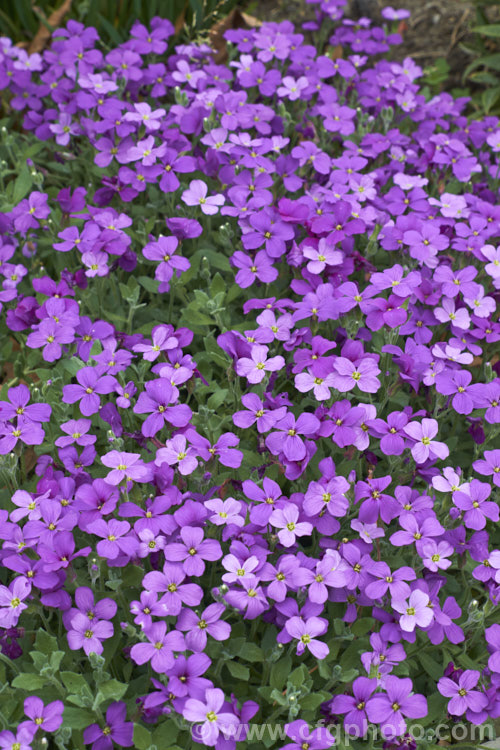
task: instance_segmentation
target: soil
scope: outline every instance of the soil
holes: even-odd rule
[[[477,23],[476,12],[473,0],[349,0],[348,15],[353,18],[364,16],[371,17],[375,22],[380,20],[380,9],[387,5],[400,9],[404,8],[410,11],[411,15],[401,26],[403,44],[392,48],[391,58],[399,61],[410,55],[427,72],[439,65],[445,60],[449,66],[448,78],[444,77],[442,82],[443,88],[450,90],[463,88],[466,84],[463,78],[464,70],[474,58],[464,47],[473,46],[475,42],[475,35],[469,30]],[[314,17],[313,6],[309,5],[303,0],[250,0],[245,7],[246,12],[263,21],[271,21],[292,20],[297,27],[305,20]],[[497,21],[492,15],[490,20]],[[489,13],[495,14],[495,9]]]

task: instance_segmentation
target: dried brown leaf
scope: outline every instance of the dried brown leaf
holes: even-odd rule
[[[27,48],[28,54],[39,53],[48,45],[51,37],[51,33],[47,27],[41,22],[39,28],[35,36]],[[56,28],[61,24],[64,18],[71,9],[72,0],[64,0],[61,6],[57,9],[46,19],[49,26]],[[36,6],[34,6],[40,14],[44,13]]]

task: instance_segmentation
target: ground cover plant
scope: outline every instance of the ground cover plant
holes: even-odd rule
[[[55,32],[49,49],[30,56],[3,37],[0,51],[2,189],[0,254],[3,380],[0,398],[1,509],[0,628],[0,747],[8,750],[218,747],[312,749],[332,747],[428,748],[443,740],[492,737],[500,706],[500,553],[498,491],[500,484],[500,365],[498,357],[500,125],[496,117],[470,121],[464,113],[467,101],[444,93],[427,100],[418,86],[422,71],[410,58],[399,64],[386,59],[403,13],[386,8],[384,27],[344,18],[342,0],[316,4],[315,47],[289,22],[227,31],[228,62],[216,65],[206,44],[171,45],[172,23],[155,17],[149,29],[136,22],[127,41],[113,50],[101,45],[96,30],[73,21]]]

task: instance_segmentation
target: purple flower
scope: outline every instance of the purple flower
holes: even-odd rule
[[[372,358],[366,358],[356,363],[344,357],[336,357],[334,364],[335,371],[333,385],[339,392],[346,392],[351,390],[356,386],[362,391],[370,393],[376,393],[381,386],[380,382],[376,376],[380,374],[380,370]]]
[[[125,521],[120,521],[112,518],[107,522],[103,519],[95,520],[88,524],[87,531],[103,539],[97,543],[97,553],[102,557],[110,560],[114,560],[122,554],[130,558],[137,552],[138,544],[136,537],[128,533],[130,530],[130,524]]]
[[[330,748],[334,745],[335,739],[327,728],[320,726],[310,730],[307,723],[303,720],[299,719],[285,725],[286,735],[294,741],[283,746],[279,750],[302,750],[306,745],[309,750],[323,750]]]
[[[236,361],[235,369],[238,375],[247,378],[248,382],[253,384],[260,383],[264,378],[266,372],[274,372],[281,369],[285,366],[285,361],[282,356],[277,356],[267,359],[268,347],[263,345],[253,345],[250,354],[250,358],[244,356]]]
[[[85,416],[90,416],[98,411],[100,406],[100,395],[108,394],[113,391],[117,380],[112,376],[103,374],[106,368],[99,366],[95,367],[85,367],[79,370],[76,375],[79,385],[72,384],[63,386],[63,402],[71,404],[80,401],[80,411]]]
[[[178,248],[178,239],[175,237],[160,236],[156,241],[148,243],[142,251],[145,258],[159,263],[155,271],[155,277],[160,283],[158,291],[161,293],[169,291],[170,286],[169,283],[174,273],[179,277],[183,271],[187,271],[190,267],[190,262],[185,258],[175,253]],[[155,345],[162,342],[153,341]],[[134,346],[134,350],[139,350]]]
[[[40,445],[44,442],[45,433],[39,424],[32,422],[21,417],[18,417],[17,424],[0,423],[0,454],[4,455],[11,452],[19,441],[27,445]]]
[[[208,191],[208,186],[201,180],[193,180],[190,184],[189,188],[183,192],[181,198],[189,206],[200,206],[203,213],[207,215],[215,215],[218,211],[218,207],[223,205],[225,201],[223,194],[218,194],[207,197]]]
[[[267,447],[273,455],[277,455],[282,452],[288,461],[300,461],[306,457],[306,447],[303,441],[299,435],[304,435],[307,437],[311,437],[318,433],[320,425],[319,421],[314,415],[304,411],[296,420],[293,414],[289,413],[275,424],[276,431],[267,436],[265,443]]]
[[[238,285],[244,289],[252,285],[256,279],[263,283],[270,283],[276,280],[278,276],[278,272],[274,267],[265,251],[259,251],[253,258],[240,251],[236,251],[231,258],[231,262],[239,269],[236,275],[235,280]]]
[[[143,586],[148,590],[156,592],[165,592],[161,600],[164,607],[165,614],[177,615],[181,612],[182,604],[189,606],[196,606],[200,603],[202,596],[202,589],[195,584],[189,583],[183,583],[186,576],[182,566],[178,564],[166,562],[163,568],[163,572],[155,571],[147,573],[143,580]]]
[[[285,625],[286,630],[289,635],[298,640],[297,647],[297,654],[301,655],[306,648],[318,659],[323,660],[329,653],[329,649],[327,645],[316,638],[316,636],[324,634],[327,629],[327,623],[324,619],[313,616],[304,621],[302,618],[295,616],[289,619]]]
[[[477,460],[473,462],[473,466],[474,470],[482,475],[488,475],[492,476],[492,480],[495,485],[500,487],[500,449],[493,450],[484,452],[484,459]]]
[[[440,678],[437,686],[440,693],[445,696],[450,698],[447,709],[450,714],[456,716],[460,716],[466,713],[480,713],[488,704],[488,699],[485,694],[472,688],[476,687],[480,677],[480,672],[476,670],[465,670],[462,674],[456,675],[458,682],[447,677]]]
[[[31,348],[38,348],[43,347],[42,353],[45,361],[52,362],[62,357],[62,349],[61,344],[73,343],[75,337],[75,333],[73,327],[62,325],[57,323],[51,318],[45,318],[29,335],[25,344]]]
[[[26,385],[22,384],[16,387],[9,388],[7,392],[9,402],[4,401],[0,401],[0,419],[7,421],[20,417],[27,422],[38,422],[42,423],[50,421],[52,410],[51,406],[45,403],[33,404],[29,404],[30,396],[30,392]]]
[[[195,449],[191,446],[187,447],[187,442],[184,435],[176,435],[167,441],[165,447],[158,449],[155,460],[155,465],[160,466],[164,461],[171,466],[176,464],[181,475],[190,475],[198,465]]]
[[[33,696],[25,698],[24,705],[24,713],[31,721],[24,723],[34,734],[39,729],[48,732],[55,732],[61,725],[63,720],[62,716],[64,705],[62,701],[58,700],[52,702],[45,705],[39,697]]]
[[[18,728],[15,734],[8,730],[4,730],[0,732],[0,746],[1,750],[32,750],[32,743],[35,733],[31,726],[31,722],[23,722]]]
[[[390,675],[385,682],[384,688],[386,692],[382,694],[377,694],[369,698],[366,705],[366,709],[369,721],[380,725],[383,736],[392,739],[402,736],[406,730],[405,716],[412,719],[423,717],[427,715],[427,699],[421,694],[412,694],[412,681],[408,678],[398,678]]]
[[[442,459],[448,458],[449,450],[446,444],[432,439],[437,435],[438,429],[438,424],[437,420],[424,418],[420,424],[416,422],[411,422],[403,428],[405,432],[415,443],[411,446],[411,452],[413,457],[418,465],[424,463],[429,459],[433,460],[437,458]]]
[[[100,621],[95,619],[91,619],[87,616],[81,613],[77,613],[72,617],[70,627],[67,633],[68,645],[71,650],[78,650],[82,647],[86,655],[92,652],[97,654],[101,654],[103,650],[102,641],[113,636],[114,629],[112,623],[104,620]]]
[[[346,714],[344,721],[344,730],[349,734],[361,738],[365,737],[368,727],[368,722],[366,712],[366,703],[377,687],[377,680],[364,677],[359,677],[354,680],[352,686],[353,696],[343,695],[336,695],[330,704],[332,712],[339,714]]]
[[[112,450],[100,458],[104,465],[112,469],[105,478],[109,484],[118,485],[122,480],[129,481],[147,482],[150,478],[150,472],[149,468],[145,466],[139,454],[122,452]]]
[[[262,210],[251,215],[249,221],[252,230],[247,233],[243,234],[242,239],[243,247],[248,250],[256,249],[264,245],[265,250],[269,257],[273,259],[281,257],[284,253],[286,248],[286,241],[291,240],[294,236],[294,228],[282,221],[276,220],[271,211]]]
[[[187,648],[196,652],[201,652],[205,649],[207,642],[207,634],[219,641],[227,640],[230,636],[231,628],[230,624],[220,619],[225,611],[225,607],[223,604],[216,603],[209,605],[199,616],[190,609],[183,608],[178,616],[175,629],[186,632],[185,638]]]
[[[32,586],[28,579],[21,575],[17,577],[8,587],[4,586],[0,586],[0,626],[3,628],[9,628],[16,625],[22,611],[26,609],[28,605],[25,601],[30,594]]]
[[[464,512],[464,523],[467,528],[478,530],[485,528],[487,519],[497,523],[499,519],[499,509],[497,504],[492,501],[488,502],[487,499],[491,493],[491,486],[476,479],[472,479],[469,485],[462,485],[461,489],[453,493],[453,503]]]
[[[125,702],[120,701],[111,703],[106,711],[106,721],[103,727],[97,724],[93,724],[84,729],[83,734],[84,743],[87,745],[92,743],[92,750],[112,750],[114,743],[122,747],[133,747],[133,732],[134,726],[132,722],[126,722],[126,716],[127,710]]]
[[[416,627],[426,628],[432,621],[434,616],[432,610],[429,606],[430,600],[428,595],[419,589],[416,589],[411,593],[408,601],[404,601],[392,600],[392,607],[401,614],[399,621],[401,629],[406,632],[413,632]]]
[[[222,550],[218,541],[211,539],[204,539],[203,529],[188,526],[180,529],[180,536],[183,542],[171,542],[164,551],[165,559],[172,562],[182,562],[183,569],[188,576],[202,576],[205,570],[205,565],[204,560],[213,561],[220,559],[222,556]]]
[[[276,528],[280,529],[278,536],[280,542],[286,547],[292,546],[295,542],[297,536],[310,536],[314,527],[308,522],[298,522],[299,516],[299,510],[294,504],[288,504],[282,509],[275,509],[272,513],[269,519],[269,523]]]
[[[251,393],[242,395],[241,400],[245,410],[235,412],[233,415],[233,421],[235,425],[243,429],[248,428],[256,423],[258,432],[261,433],[268,432],[286,413],[286,407],[280,407],[271,410],[266,408],[260,398],[255,393]]]
[[[147,437],[153,437],[164,427],[166,422],[178,427],[184,427],[188,424],[192,414],[191,409],[185,404],[170,406],[176,399],[173,387],[167,379],[159,378],[152,381],[147,382],[145,392],[141,393],[133,409],[134,413],[142,414],[149,413],[141,428],[143,434]]]
[[[167,624],[163,621],[153,624],[144,630],[145,634],[149,642],[143,642],[135,644],[131,649],[130,656],[135,663],[140,665],[150,662],[153,670],[161,674],[166,672],[175,664],[174,651],[181,652],[185,650],[184,636],[176,630],[167,633]]]
[[[202,740],[203,744],[209,747],[217,745],[220,734],[230,737],[235,732],[240,722],[237,716],[224,710],[224,692],[218,688],[211,688],[206,690],[203,700],[189,698],[186,702],[182,711],[183,716],[187,721],[197,723],[202,725],[193,729],[193,737]]]

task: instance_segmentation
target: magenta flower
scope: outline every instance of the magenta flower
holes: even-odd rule
[[[225,700],[223,691],[218,688],[209,688],[205,692],[204,700],[189,698],[186,702],[182,711],[183,716],[187,721],[202,724],[193,729],[193,736],[202,741],[204,745],[210,747],[216,745],[221,734],[230,738],[237,728],[240,722],[237,716],[224,710],[223,705]]]
[[[106,721],[103,727],[98,724],[92,724],[83,730],[83,736],[85,745],[92,743],[92,750],[112,750],[114,743],[121,747],[133,747],[133,732],[134,726],[132,722],[126,722],[126,716],[127,710],[125,702],[121,701],[111,703],[106,711]]]
[[[253,384],[260,383],[264,378],[266,372],[274,372],[282,369],[285,365],[285,360],[280,355],[267,359],[268,347],[264,345],[253,345],[249,357],[243,357],[237,360],[235,367],[237,374],[247,378],[248,382]]]
[[[316,636],[324,634],[326,632],[328,625],[325,619],[313,616],[304,621],[303,619],[297,616],[293,616],[285,623],[285,629],[289,635],[298,640],[296,653],[299,655],[303,654],[306,648],[318,659],[323,660],[329,653],[329,649],[327,645],[316,638]]]
[[[404,427],[404,431],[414,442],[411,448],[411,452],[414,459],[418,464],[425,463],[428,459],[434,460],[438,458],[442,460],[448,457],[449,450],[446,444],[432,439],[438,434],[438,422],[433,419],[424,418],[420,424],[416,422],[411,422]]]

